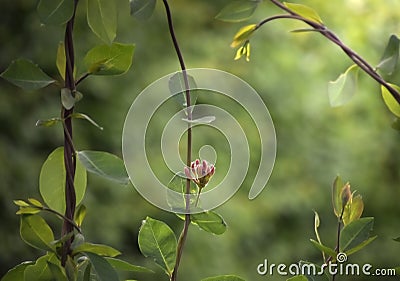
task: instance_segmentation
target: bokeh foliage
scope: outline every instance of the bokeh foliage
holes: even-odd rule
[[[331,210],[330,190],[333,178],[338,174],[352,182],[352,187],[362,193],[365,206],[364,215],[375,217],[374,232],[379,237],[363,251],[354,255],[354,260],[361,263],[368,262],[377,267],[394,267],[398,265],[399,244],[392,241],[400,232],[399,215],[400,149],[399,144],[400,134],[390,127],[393,118],[379,95],[379,86],[364,75],[359,76],[359,92],[345,107],[331,108],[328,101],[327,82],[335,79],[352,64],[338,49],[317,34],[291,34],[287,31],[305,26],[294,22],[276,22],[262,29],[252,42],[252,54],[250,62],[233,60],[235,53],[229,46],[232,37],[242,24],[226,24],[213,19],[228,1],[194,1],[172,0],[176,30],[188,67],[212,67],[232,72],[250,83],[260,94],[268,106],[277,131],[278,149],[275,168],[267,187],[254,202],[247,199],[248,189],[257,167],[252,168],[241,190],[226,204],[218,209],[228,224],[228,231],[222,236],[213,236],[195,228],[191,228],[181,269],[182,276],[189,276],[195,280],[222,273],[238,274],[247,280],[261,280],[266,277],[257,276],[256,266],[266,258],[275,263],[291,263],[302,259],[317,260],[320,254],[307,240],[313,235],[313,209],[317,210],[324,224],[320,229],[322,237],[331,237],[333,245],[335,237],[335,217]],[[38,92],[25,93],[0,79],[0,117],[1,125],[0,152],[0,177],[2,181],[0,191],[1,220],[0,239],[4,241],[0,255],[0,276],[22,259],[34,258],[39,254],[27,248],[18,236],[19,219],[15,214],[14,198],[39,197],[38,188],[40,167],[50,152],[62,142],[60,130],[35,127],[35,121],[57,115],[60,107],[58,91],[52,86]],[[154,15],[147,22],[138,22],[129,16],[129,11],[120,9],[117,42],[137,42],[133,67],[125,76],[104,79],[97,77],[83,83],[81,89],[85,94],[85,101],[78,110],[89,113],[104,129],[103,133],[94,127],[76,123],[75,134],[78,147],[110,151],[121,155],[121,135],[125,113],[136,96],[145,86],[162,76],[179,68],[168,36],[166,22],[162,8],[158,3]],[[147,216],[166,221],[176,231],[181,225],[174,215],[160,211],[143,200],[132,187],[121,187],[117,184],[91,177],[84,203],[91,207],[84,230],[88,239],[110,245],[122,250],[125,258],[140,264],[148,263],[139,253],[137,238],[141,221]],[[379,62],[390,34],[399,32],[400,26],[399,1],[350,0],[330,1],[309,1],[300,1],[316,8],[326,24],[354,49],[373,64]],[[62,37],[61,27],[42,26],[35,10],[35,1],[1,1],[3,16],[0,20],[0,72],[3,72],[12,59],[22,56],[35,61],[52,76],[57,75],[55,62],[57,46]],[[76,27],[77,52],[84,56],[87,46],[101,43],[88,29],[83,22],[78,21]],[[264,1],[247,24],[251,24],[279,11]],[[163,280],[162,270],[155,268],[159,277],[146,274],[141,280]],[[195,142],[204,143],[199,133]],[[126,6],[126,1],[119,0],[120,6]],[[85,67],[82,60],[77,67]]]

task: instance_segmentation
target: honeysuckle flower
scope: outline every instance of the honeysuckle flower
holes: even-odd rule
[[[250,42],[247,40],[237,51],[234,60],[238,60],[239,59],[243,56],[245,55],[246,57],[246,61],[249,61],[250,59]]]
[[[215,172],[215,168],[214,165],[210,164],[205,160],[201,161],[197,159],[191,163],[190,167],[185,167],[184,172],[185,170],[185,175],[190,179],[201,189],[205,187]]]

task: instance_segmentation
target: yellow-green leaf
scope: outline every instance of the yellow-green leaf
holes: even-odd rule
[[[391,112],[398,117],[400,117],[400,105],[397,101],[387,89],[383,86],[381,86],[381,91],[383,99],[386,105]],[[396,85],[392,84],[388,84],[399,93],[400,93],[400,87]]]
[[[341,106],[349,102],[355,94],[357,90],[358,77],[358,73],[359,67],[354,64],[347,69],[345,73],[343,73],[334,81],[330,81],[328,85],[328,93],[330,105],[333,107]]]
[[[318,14],[314,9],[302,4],[290,3],[284,2],[283,4],[292,11],[302,17],[306,19],[314,22],[319,24],[323,24],[323,22],[319,15]]]
[[[256,29],[257,25],[256,24],[252,24],[243,27],[236,33],[231,44],[231,47],[234,48],[239,46],[248,40],[253,33]]]

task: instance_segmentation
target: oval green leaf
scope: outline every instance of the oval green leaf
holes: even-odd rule
[[[395,116],[400,117],[400,105],[397,101],[387,89],[383,86],[381,86],[381,92],[383,99],[385,103],[388,108]],[[400,87],[396,85],[392,84],[388,84],[393,88],[399,93],[400,93]]]
[[[25,59],[18,59],[13,61],[10,65],[0,76],[8,81],[13,84],[25,90],[36,90],[48,86],[56,81],[50,77],[41,70],[37,65],[30,61]]]
[[[393,34],[389,39],[389,40],[382,57],[379,63],[376,68],[380,70],[389,75],[393,74],[397,66],[398,60],[399,58],[400,40],[397,36]]]
[[[72,17],[74,8],[74,0],[40,0],[37,7],[38,13],[42,23],[47,24],[53,24],[57,25],[62,24],[68,21]]]
[[[244,21],[250,18],[254,13],[258,6],[258,4],[262,1],[250,0],[241,0],[237,1],[234,1],[229,4],[223,8],[220,12],[215,18],[222,21],[229,22],[239,22]]]
[[[54,240],[54,236],[53,232],[49,226],[46,222],[41,216],[37,215],[21,215],[20,230],[20,234],[22,239],[29,245],[35,248],[47,251],[54,251],[55,249],[52,243]]]
[[[333,107],[336,107],[344,105],[349,102],[354,95],[357,89],[358,73],[359,67],[354,64],[347,69],[345,73],[341,74],[335,81],[330,81],[328,85],[328,93],[330,105]]]
[[[39,180],[39,189],[44,202],[51,208],[63,214],[65,210],[65,181],[66,173],[64,165],[64,147],[59,147],[50,154],[44,163],[41,170]],[[76,204],[79,204],[83,199],[86,189],[87,179],[86,170],[80,161],[76,161],[75,184],[76,200]]]
[[[105,245],[89,243],[83,243],[74,249],[72,255],[75,255],[82,252],[89,253],[93,253],[97,255],[112,257],[114,257],[120,255],[121,253],[117,250],[109,246]]]
[[[196,225],[200,228],[206,231],[214,234],[219,235],[223,234],[226,230],[227,226],[223,218],[218,214],[214,212],[209,211],[207,212],[192,214],[191,217],[192,223]]]
[[[351,255],[352,254],[357,252],[362,249],[369,244],[374,241],[377,237],[378,236],[373,236],[359,244],[357,246],[346,251],[347,256]]]
[[[112,267],[119,271],[139,272],[153,272],[153,271],[144,267],[131,264],[125,261],[119,259],[113,258],[109,258],[107,257],[105,258]]]
[[[339,248],[340,252],[344,252],[349,249],[353,248],[357,246],[368,239],[373,227],[374,219],[373,217],[365,217],[367,218],[362,218],[354,221],[344,227],[342,231],[340,236],[339,243],[340,247]]]
[[[121,184],[125,185],[129,183],[129,178],[126,171],[123,161],[118,157],[114,155],[107,152],[95,151],[81,151],[77,153],[78,158],[85,168],[90,172],[98,175]]]
[[[353,221],[354,221],[360,218],[363,212],[364,206],[364,204],[361,195],[356,195],[358,196],[353,197],[351,202],[349,206],[349,214],[347,215],[344,214],[343,217],[343,221],[344,225],[347,225]]]
[[[83,119],[86,120],[94,126],[101,130],[104,130],[102,129],[104,128],[99,125],[91,118],[87,115],[82,113],[74,113],[70,116],[73,118],[79,119]]]
[[[323,24],[323,22],[322,20],[316,11],[312,8],[302,4],[290,3],[284,2],[283,4],[293,12],[306,19],[314,22],[319,24]]]
[[[156,4],[156,0],[130,0],[130,12],[132,16],[139,20],[146,20],[150,18],[154,11]]]
[[[93,32],[95,34],[102,40],[108,44],[112,43],[116,35],[117,25],[117,14],[116,1],[104,0],[87,0],[87,21],[89,26]]]
[[[29,265],[26,269],[24,274],[25,278],[25,279],[22,280],[37,281],[53,281],[54,279],[53,275],[49,267],[48,262],[51,262],[56,264],[60,262],[58,261],[57,257],[53,254],[48,254],[44,256],[43,256],[38,259],[34,265]]]
[[[89,73],[95,75],[119,75],[124,73],[128,71],[131,66],[134,52],[135,46],[134,44],[128,44],[114,43],[110,45],[100,45],[93,48],[85,55],[84,61]]]
[[[246,281],[240,277],[233,275],[221,275],[219,276],[211,277],[200,280],[202,281]]]
[[[139,247],[143,255],[147,257],[153,258],[156,263],[162,267],[169,276],[171,276],[175,265],[176,257],[176,251],[177,243],[175,235],[168,225],[163,222],[147,217],[143,222],[141,227],[139,231],[138,241]]]
[[[84,254],[89,258],[91,265],[91,270],[93,274],[94,274],[96,278],[95,280],[102,281],[118,281],[119,279],[117,272],[115,270],[108,262],[104,257],[97,255],[93,253],[88,252]]]
[[[55,264],[49,261],[47,261],[47,264],[49,268],[51,273],[54,278],[53,280],[62,281],[68,281],[65,271],[65,269],[59,264]]]
[[[25,270],[28,266],[34,264],[32,263],[34,262],[28,261],[20,264],[9,270],[8,271],[1,279],[1,281],[17,281],[24,280],[24,276]]]

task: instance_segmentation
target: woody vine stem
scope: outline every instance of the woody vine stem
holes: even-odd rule
[[[183,56],[178,43],[174,30],[170,8],[167,0],[163,0],[165,8],[168,24],[170,35],[179,61],[183,76],[185,88],[186,105],[188,117],[189,121],[192,120],[192,112],[190,109],[191,103],[189,83]],[[171,277],[170,281],[176,281],[179,267],[183,252],[183,250],[186,240],[191,220],[189,212],[190,200],[190,180],[188,177],[186,180],[185,201],[186,211],[183,229],[179,238],[177,248],[177,253],[175,265]],[[186,166],[190,166],[192,155],[191,156],[192,144],[192,130],[189,122],[188,122],[187,135],[187,153]]]
[[[308,25],[312,27],[312,29],[303,31],[311,31],[318,32],[332,42],[341,48],[348,57],[358,66],[372,78],[388,90],[398,103],[400,104],[400,93],[395,89],[388,83],[377,73],[375,68],[373,67],[360,56],[355,52],[343,43],[332,31],[328,30],[326,26],[321,23],[309,20],[297,14],[277,0],[270,0],[273,4],[277,6],[290,14],[278,15],[266,19],[262,21],[257,24],[256,29],[257,29],[266,23],[278,19],[292,19],[302,21]]]

